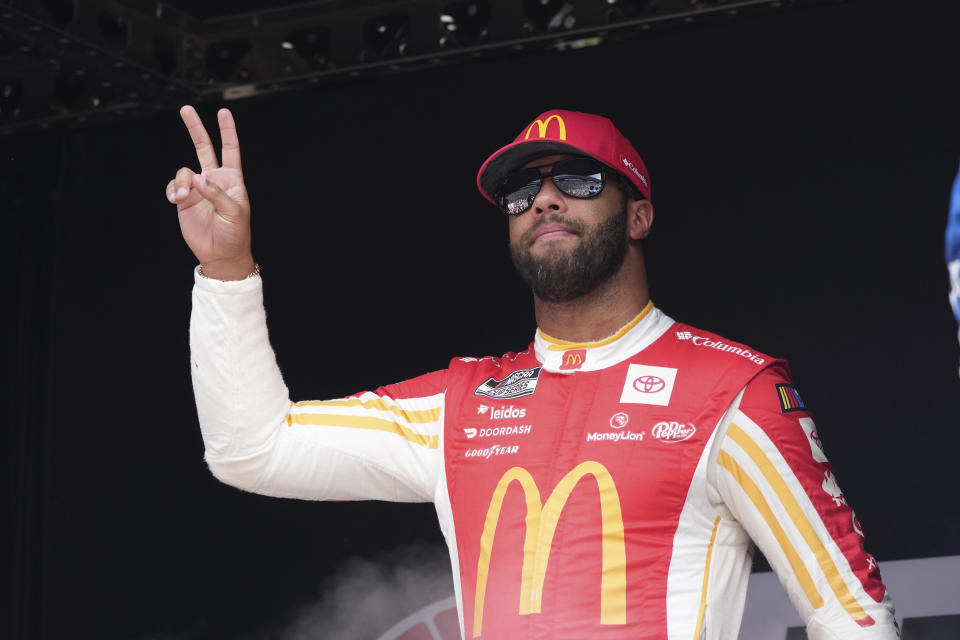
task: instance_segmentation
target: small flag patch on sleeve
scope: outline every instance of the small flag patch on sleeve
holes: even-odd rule
[[[807,407],[802,400],[793,385],[782,383],[777,383],[776,388],[782,411],[784,413],[796,411],[808,411]]]

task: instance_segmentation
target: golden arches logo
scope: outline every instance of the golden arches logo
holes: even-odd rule
[[[583,361],[582,354],[578,352],[570,352],[565,354],[564,361],[564,366],[576,366],[581,365]]]
[[[559,127],[559,140],[566,140],[566,130],[564,121],[562,117],[556,114],[548,116],[545,121],[541,121],[539,118],[529,125],[529,126],[524,137],[525,140],[530,138],[531,131],[535,125],[538,127],[538,137],[544,138],[548,129],[549,124],[551,120],[556,119]]]
[[[540,612],[545,578],[554,535],[560,516],[573,489],[584,476],[591,475],[597,483],[600,496],[602,539],[602,556],[600,624],[609,625],[626,624],[626,565],[623,521],[619,497],[615,484],[607,469],[597,461],[587,461],[578,465],[564,476],[552,491],[545,504],[541,502],[539,489],[529,472],[521,467],[513,467],[504,473],[494,490],[484,523],[480,544],[474,610],[473,637],[481,636],[484,603],[492,549],[503,501],[509,485],[516,480],[524,491],[526,508],[519,610],[520,616]]]

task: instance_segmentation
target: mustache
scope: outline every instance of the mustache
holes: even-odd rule
[[[567,218],[558,213],[554,213],[542,218],[524,234],[523,240],[529,242],[529,239],[543,226],[549,224],[562,224],[578,234],[582,234],[584,227],[583,223],[577,220]]]

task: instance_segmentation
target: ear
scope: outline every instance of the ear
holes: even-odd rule
[[[631,240],[640,240],[646,238],[650,232],[654,215],[652,203],[644,198],[637,200],[627,200],[628,220],[628,235]]]

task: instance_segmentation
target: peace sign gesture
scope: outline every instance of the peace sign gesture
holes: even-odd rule
[[[218,162],[217,156],[207,132],[195,109],[188,105],[181,108],[180,114],[194,144],[201,169],[200,174],[187,167],[181,167],[166,188],[167,199],[176,205],[183,238],[202,266],[204,275],[221,280],[236,280],[246,278],[254,269],[251,247],[250,206],[241,171],[239,144],[233,117],[228,109],[220,109],[217,114],[222,143],[222,167]]]

